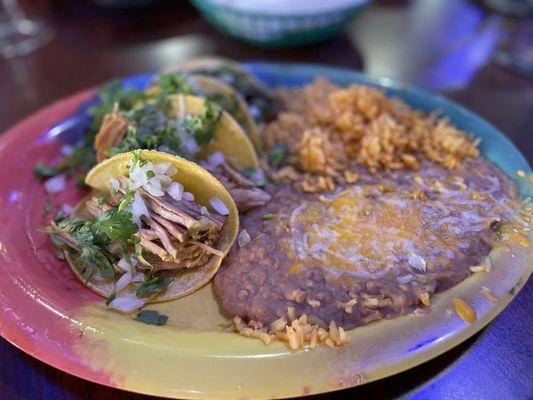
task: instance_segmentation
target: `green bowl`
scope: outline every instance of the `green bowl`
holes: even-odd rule
[[[325,40],[337,34],[355,15],[360,13],[372,0],[353,0],[353,4],[316,13],[282,14],[246,11],[210,0],[190,0],[204,18],[222,32],[252,44],[264,47],[290,47],[313,43]]]

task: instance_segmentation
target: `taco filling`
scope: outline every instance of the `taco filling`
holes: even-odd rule
[[[212,77],[200,75],[193,75],[181,72],[174,72],[160,74],[155,78],[145,92],[148,99],[155,99],[164,100],[167,96],[179,94],[192,95],[204,98],[211,102],[230,114],[253,140],[256,145],[257,128],[243,96],[231,86]]]
[[[185,112],[185,101],[191,97],[180,95],[169,96],[157,103],[146,103],[135,109],[126,112],[115,109],[104,117],[100,130],[96,136],[95,147],[99,161],[118,154],[139,149],[156,150],[181,156],[189,160],[198,161],[200,154],[207,145],[217,149],[215,134],[217,124],[222,123],[226,125],[234,121],[216,105],[208,101],[203,102],[201,113],[194,115]],[[222,151],[214,151],[201,164],[223,183],[235,200],[239,211],[244,212],[264,205],[271,197],[259,187],[265,180],[259,168],[248,168],[242,172],[230,165]],[[240,128],[234,124],[235,130]]]
[[[212,257],[222,258],[225,254],[216,246],[229,212],[228,208],[222,200],[215,196],[210,198],[208,207],[195,201],[195,196],[186,190],[182,184],[171,179],[177,172],[170,162],[154,163],[137,154],[130,160],[128,175],[110,179],[110,192],[106,194],[96,194],[78,208],[75,216],[56,219],[51,225],[48,231],[59,251],[71,262],[80,278],[100,294],[108,296],[108,307],[128,313],[158,299],[164,300],[164,294],[178,277],[176,273],[180,271],[198,269],[207,264]]]
[[[208,58],[194,60],[190,63],[186,63],[177,67],[191,73],[212,77],[226,84],[235,88],[244,98],[249,107],[251,114],[258,123],[272,121],[276,117],[282,106],[276,97],[261,83],[253,76],[242,68],[240,65],[229,60],[221,59],[213,59]]]

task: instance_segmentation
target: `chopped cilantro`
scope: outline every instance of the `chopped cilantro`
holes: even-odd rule
[[[150,170],[148,170],[146,174],[149,179],[154,177],[155,175],[154,171]]]
[[[94,229],[103,231],[112,242],[117,241],[126,240],[137,232],[138,226],[132,219],[132,215],[129,211],[121,210],[116,211],[106,211],[94,220]]]
[[[86,243],[80,248],[80,252],[76,255],[76,259],[79,265],[85,269],[90,271],[90,274],[94,274],[94,270],[98,270],[101,277],[106,278],[112,278],[114,275],[114,270],[108,257],[111,256],[105,250],[91,243]]]
[[[265,220],[270,220],[274,218],[275,216],[274,214],[270,213],[265,213],[267,214],[263,214],[262,219]]]
[[[130,170],[129,168],[130,174],[134,169],[137,165],[141,167],[148,163],[148,160],[143,157],[142,156],[140,151],[135,151],[131,159]]]
[[[55,167],[47,166],[43,164],[37,164],[39,165],[35,166],[33,170],[35,175],[39,178],[43,179],[52,177],[57,175],[61,172],[60,171],[58,167]]]
[[[77,218],[64,218],[56,220],[56,227],[48,232],[52,241],[59,250],[71,249],[78,265],[92,275],[97,270],[103,278],[110,278],[114,276],[114,270],[113,265],[116,261],[116,256],[107,251],[107,246],[113,242],[126,242],[132,239],[138,228],[132,220],[132,214],[127,211],[106,211],[100,216],[91,220],[85,220]]]
[[[145,149],[149,150],[158,149],[164,149],[170,153],[175,154],[181,154],[180,135],[178,128],[178,122],[173,118],[168,118],[162,111],[152,104],[147,104],[134,112],[130,117],[135,122],[135,126],[130,125],[124,138],[115,146],[111,148],[108,152],[110,156],[139,149]]]
[[[199,145],[207,145],[214,139],[214,128],[221,115],[220,109],[214,107],[211,102],[207,101],[204,108],[203,114],[198,116],[192,116],[184,121],[184,125],[187,132],[193,136]]]
[[[161,104],[146,104],[130,113],[129,118],[134,123],[129,126],[125,137],[115,146],[108,150],[109,156],[139,149],[145,149],[150,150],[155,149],[178,155],[188,157],[181,145],[181,139],[184,133],[188,134],[193,137],[200,146],[208,144],[213,140],[215,125],[221,114],[221,110],[208,101],[202,114],[197,116],[188,116],[188,118],[178,122],[175,118],[169,118],[161,108]]]
[[[126,88],[121,81],[115,80],[104,85],[100,90],[97,96],[98,101],[97,104],[89,108],[87,112],[92,119],[89,131],[96,133],[100,128],[103,119],[105,115],[111,113],[116,103],[118,106],[118,111],[126,111],[130,110],[139,102],[144,100],[145,96],[144,92],[131,88]]]
[[[162,326],[165,325],[168,319],[168,316],[161,314],[157,311],[153,310],[142,310],[134,319],[134,320],[150,325]]]
[[[157,276],[151,278],[145,282],[137,289],[136,294],[138,297],[145,296],[145,295],[159,292],[167,288],[171,283],[172,279],[166,276]]]
[[[284,143],[277,143],[268,153],[268,160],[269,164],[276,168],[282,165],[285,161],[287,157],[288,153],[288,146]]]
[[[224,110],[233,116],[241,126],[245,127],[247,123],[247,117],[239,106],[239,99],[242,97],[237,93],[229,97],[218,93],[208,95],[208,99],[212,102],[220,106]]]
[[[244,71],[237,69],[230,65],[224,65],[216,69],[202,69],[197,71],[198,74],[212,76],[235,88],[244,98],[251,110],[254,118],[260,122],[268,121],[274,118],[280,107],[279,102],[259,85],[255,81],[250,75]]]
[[[166,96],[179,93],[184,94],[190,94],[194,91],[188,80],[186,75],[177,73],[166,73],[159,75],[158,79],[158,83],[159,91],[158,95],[160,99],[164,99]]]

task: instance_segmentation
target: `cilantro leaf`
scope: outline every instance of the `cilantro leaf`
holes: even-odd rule
[[[131,212],[123,210],[118,211],[106,211],[94,220],[93,231],[98,230],[103,231],[111,241],[127,240],[134,234],[137,232],[138,228],[137,224],[133,221]]]
[[[189,94],[193,93],[193,89],[188,80],[186,75],[177,73],[167,73],[159,75],[158,79],[159,95],[158,95],[160,99],[163,99],[169,95],[181,93],[182,94]]]
[[[90,270],[92,274],[97,269],[103,278],[112,278],[114,275],[114,271],[113,267],[111,263],[102,250],[98,247],[92,244],[86,244],[81,247],[80,252],[76,258],[80,266],[82,266],[86,270]]]
[[[162,326],[165,325],[168,319],[168,316],[161,314],[157,311],[153,310],[142,310],[134,319],[134,320],[150,325]]]
[[[115,146],[108,151],[110,156],[139,149],[164,149],[170,153],[177,154],[181,154],[180,137],[177,120],[169,118],[154,104],[145,104],[144,106],[134,111],[129,118],[135,123],[129,126],[127,133],[123,139]]]
[[[39,178],[43,179],[52,177],[57,175],[61,172],[60,171],[58,167],[55,167],[47,166],[43,164],[37,164],[39,165],[35,166],[33,170],[35,175]]]
[[[193,116],[184,121],[184,126],[190,135],[191,134],[199,145],[207,145],[214,139],[214,128],[221,115],[220,109],[214,107],[211,102],[207,101],[202,115],[198,116]]]
[[[143,91],[131,88],[126,88],[121,81],[115,80],[104,85],[97,94],[98,103],[88,109],[87,113],[92,119],[90,128],[89,129],[90,132],[97,132],[101,125],[103,119],[106,114],[111,113],[115,104],[118,104],[119,111],[126,111],[130,110],[139,102],[145,99],[145,95]]]
[[[239,99],[241,99],[240,94],[236,93],[229,97],[225,95],[218,93],[210,94],[207,97],[211,102],[216,104],[233,116],[241,126],[247,126],[247,117],[239,106]]]
[[[111,278],[115,275],[113,266],[117,258],[105,248],[112,242],[126,242],[132,238],[138,227],[132,220],[131,212],[123,210],[124,211],[107,211],[93,220],[85,220],[77,218],[62,218],[57,220],[54,229],[49,234],[54,245],[60,250],[68,248],[76,259],[76,263],[85,271],[89,271],[89,279],[97,270],[103,278]]]
[[[235,88],[244,98],[250,109],[254,118],[260,122],[268,121],[274,119],[281,107],[279,101],[257,84],[249,74],[241,70],[235,68],[230,65],[224,65],[219,68],[205,68],[197,71],[198,74],[212,76]]]
[[[165,289],[172,283],[172,279],[167,276],[156,276],[158,277],[153,277],[145,282],[137,288],[136,295],[139,297],[144,296],[148,294],[156,293]]]

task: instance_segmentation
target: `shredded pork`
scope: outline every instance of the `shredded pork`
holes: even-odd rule
[[[239,211],[244,212],[263,206],[270,200],[271,196],[266,192],[258,187],[250,180],[238,171],[234,169],[225,162],[223,162],[215,166],[205,165],[204,167],[220,181],[229,192],[236,204]]]
[[[94,145],[97,155],[97,161],[100,162],[107,158],[107,150],[117,145],[122,139],[126,133],[129,122],[125,117],[120,115],[116,106],[113,112],[104,116],[100,129],[95,138],[95,145]]]
[[[143,257],[158,270],[195,268],[206,263],[212,255],[223,256],[222,252],[214,247],[218,239],[220,232],[225,221],[225,217],[203,210],[201,206],[194,202],[185,200],[175,201],[167,194],[160,197],[153,196],[141,188],[139,192],[148,209],[149,215],[141,217],[141,226],[136,234],[143,249]],[[87,202],[86,209],[94,218],[106,211],[116,207],[117,199],[111,198],[101,205],[97,197],[93,197]],[[124,180],[118,192],[124,194]],[[108,249],[112,252],[120,249]]]

